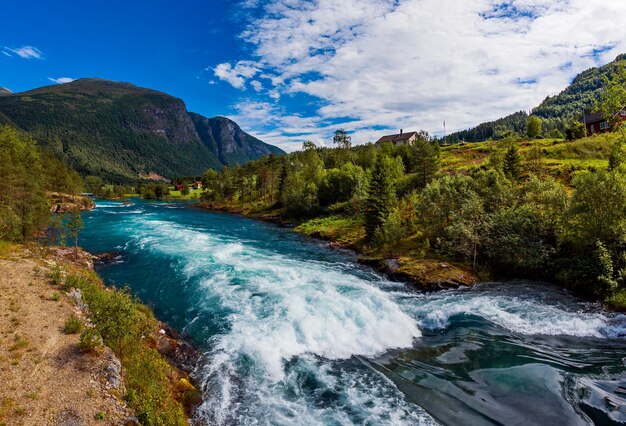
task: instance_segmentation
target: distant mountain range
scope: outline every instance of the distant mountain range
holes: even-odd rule
[[[531,114],[542,118],[544,130],[559,129],[562,133],[572,119],[582,119],[583,111],[591,112],[595,103],[599,98],[604,87],[604,77],[612,78],[620,66],[626,66],[626,54],[621,54],[614,61],[606,65],[589,69],[577,75],[569,86],[557,95],[548,97],[538,106],[532,110]],[[499,133],[509,130],[524,134],[529,116],[527,112],[521,111],[491,122],[483,123],[473,128],[451,134],[444,139],[447,142],[457,142],[462,140],[470,142],[481,141],[491,138],[497,137]]]
[[[58,85],[49,86],[15,94],[5,89],[0,89],[0,124],[11,124],[33,135],[43,148],[53,152],[84,175],[96,175],[115,181],[134,179],[154,174],[166,177],[199,175],[209,168],[219,169],[226,164],[244,163],[268,154],[285,154],[281,149],[265,143],[241,130],[237,123],[224,117],[207,118],[197,114],[188,112],[183,101],[167,94],[126,83],[89,78]]]

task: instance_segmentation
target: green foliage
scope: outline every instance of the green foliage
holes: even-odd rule
[[[571,120],[565,131],[567,141],[568,140],[576,140],[585,137],[586,133],[585,125],[581,121],[577,120]]]
[[[365,205],[365,221],[366,239],[370,242],[374,242],[376,235],[388,219],[390,214],[395,206],[396,200],[394,188],[394,184],[398,177],[398,168],[401,167],[396,160],[384,155],[380,155],[375,164],[369,184],[367,199]]]
[[[73,239],[74,245],[74,258],[77,259],[78,243],[78,238],[80,230],[83,226],[83,223],[80,210],[74,207],[68,215],[65,226],[68,236]]]
[[[600,171],[595,173],[587,172],[581,172],[575,176],[573,183],[576,190],[572,197],[570,207],[567,213],[568,228],[566,237],[569,241],[581,243],[598,240],[604,243],[623,242],[626,231],[626,177],[617,172],[608,172]]]
[[[614,125],[621,121],[619,114],[626,106],[626,64],[620,64],[617,71],[609,78],[608,76],[604,76],[605,87],[598,103],[597,107],[606,121]]]
[[[80,336],[78,345],[79,349],[85,352],[91,352],[97,349],[102,346],[102,342],[101,338],[96,329],[89,327],[82,332]]]
[[[437,142],[433,142],[424,138],[418,138],[414,144],[410,146],[410,159],[409,170],[414,173],[415,173],[418,179],[420,189],[425,187],[429,183],[430,183],[439,169],[439,146]]]
[[[83,350],[95,350],[100,344],[100,338],[116,353],[122,364],[123,379],[127,392],[125,398],[129,407],[134,410],[143,425],[187,425],[182,406],[173,398],[169,378],[171,367],[166,363],[157,350],[150,346],[144,337],[149,336],[157,327],[156,321],[148,309],[136,301],[127,290],[109,290],[83,277],[70,276],[67,281],[81,289],[90,312],[90,319],[94,327],[85,329],[81,335],[79,344]]]
[[[609,157],[608,168],[609,171],[618,170],[623,162],[623,141],[621,137],[615,139],[612,145],[611,150]]]
[[[494,269],[508,273],[528,275],[536,275],[543,276],[550,264],[555,251],[554,242],[554,230],[543,219],[540,212],[532,205],[526,204],[519,207],[510,207],[495,212],[489,219],[489,223],[485,246],[487,259]]]
[[[528,118],[528,120],[526,129],[528,137],[532,139],[536,138],[542,134],[542,120],[538,117],[534,115]]]
[[[482,235],[484,207],[473,179],[462,175],[445,176],[427,186],[421,194],[417,206],[422,227],[431,240],[436,241],[436,246],[441,253],[467,260],[475,260],[478,246]]]
[[[82,330],[82,322],[76,315],[72,315],[65,321],[64,325],[63,330],[65,334],[75,334]]]
[[[42,167],[41,156],[33,139],[18,133],[15,129],[6,126],[0,128],[0,239],[21,242],[28,240],[46,227],[49,216],[48,203],[45,193],[45,175]]]
[[[517,144],[511,143],[504,156],[503,161],[503,171],[506,176],[511,179],[518,180],[521,176],[521,156]]]

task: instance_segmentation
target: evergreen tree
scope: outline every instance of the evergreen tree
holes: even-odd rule
[[[515,143],[511,143],[510,147],[506,151],[503,161],[503,172],[508,178],[516,180],[520,178],[521,174],[521,157],[519,151],[519,149]]]
[[[423,188],[432,180],[439,169],[439,146],[437,142],[432,142],[423,138],[419,138],[411,148],[410,153],[411,161],[411,168],[413,172],[417,174],[420,183],[420,187]]]
[[[45,175],[41,161],[41,157],[34,140],[19,133],[14,129],[7,126],[0,128],[0,238],[17,241],[24,241],[29,239],[39,232],[46,228],[49,217],[48,203],[45,193]]]
[[[372,243],[377,232],[384,224],[396,203],[393,180],[393,160],[386,156],[379,156],[376,161],[372,174],[369,186],[368,195],[365,203],[364,216],[365,222],[366,238],[368,242]]]

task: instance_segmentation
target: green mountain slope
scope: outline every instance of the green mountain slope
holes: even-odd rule
[[[614,61],[601,67],[592,68],[581,73],[574,78],[569,86],[557,95],[548,97],[538,106],[532,110],[532,114],[542,118],[545,130],[558,129],[563,132],[569,121],[573,119],[582,119],[583,110],[590,112],[599,98],[605,83],[604,78],[611,78],[616,72],[620,66],[626,66],[626,54],[621,54]],[[454,133],[444,139],[448,142],[456,142],[462,140],[470,142],[482,141],[494,137],[508,129],[520,133],[524,132],[528,116],[527,112],[518,112],[492,122],[483,123],[471,129]]]
[[[50,150],[83,174],[94,174],[113,180],[128,180],[155,173],[164,177],[198,175],[208,168],[220,168],[226,163],[218,158],[218,153],[224,150],[220,131],[213,137],[214,149],[202,139],[183,101],[161,92],[143,88],[127,83],[120,83],[97,79],[82,79],[70,83],[45,87],[25,92],[0,96],[0,112],[18,127],[31,133],[40,143],[44,149]],[[245,162],[264,154],[279,149],[264,144],[265,150],[251,151],[245,144],[235,150],[235,161]],[[222,122],[222,118],[204,120]],[[230,139],[224,142],[230,147]],[[239,129],[242,134],[252,138]]]

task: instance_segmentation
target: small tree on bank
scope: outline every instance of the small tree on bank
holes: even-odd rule
[[[74,259],[76,260],[78,256],[78,238],[80,230],[83,226],[83,221],[80,212],[79,208],[73,208],[69,214],[66,226],[67,232],[74,244]]]

